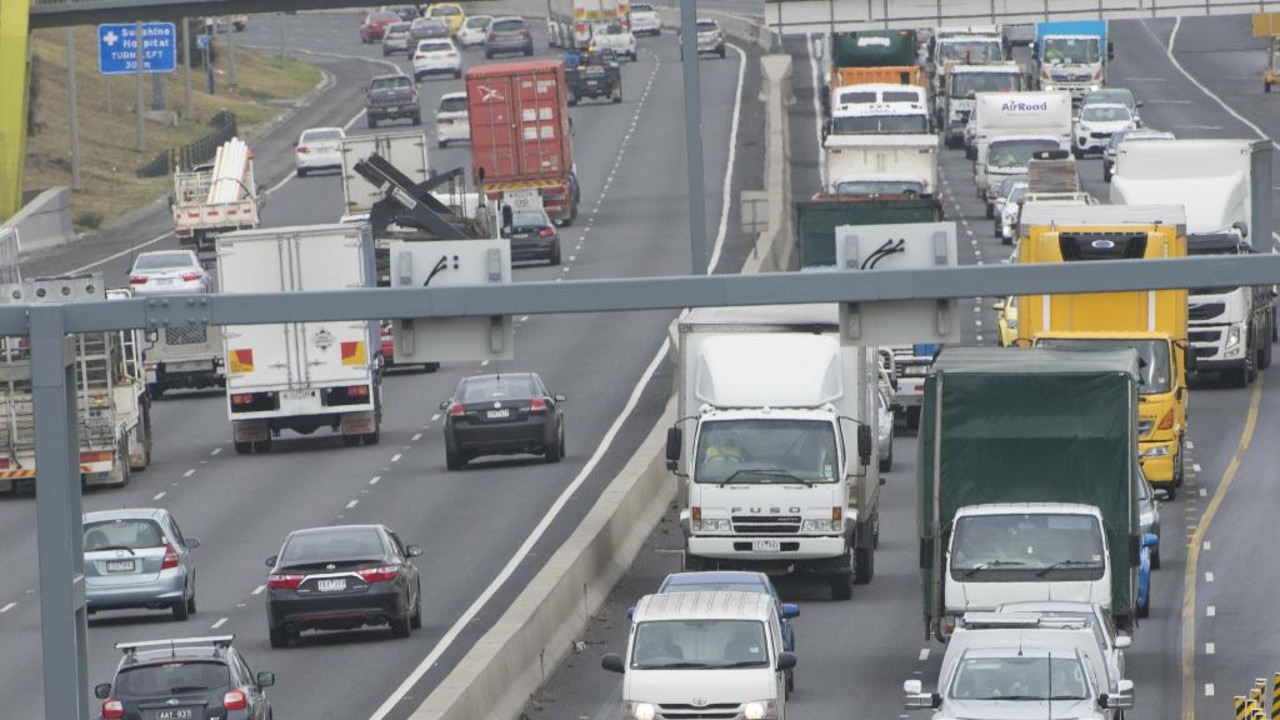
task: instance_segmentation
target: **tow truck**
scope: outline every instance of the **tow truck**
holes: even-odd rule
[[[565,76],[567,87],[567,104],[575,107],[582,98],[589,97],[593,99],[608,98],[615,104],[622,102],[622,85],[619,61],[615,53],[607,48],[582,53],[572,52],[566,55],[565,68]]]

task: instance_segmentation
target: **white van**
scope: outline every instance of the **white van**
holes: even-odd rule
[[[768,594],[715,591],[643,596],[634,609],[625,657],[611,652],[602,658],[602,668],[624,674],[622,717],[629,720],[657,720],[684,715],[691,708],[718,713],[716,717],[785,719],[785,671],[795,666],[796,655],[783,651],[780,623],[772,598]]]

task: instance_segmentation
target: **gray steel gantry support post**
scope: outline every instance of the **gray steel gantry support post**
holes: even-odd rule
[[[65,310],[61,305],[36,305],[29,308],[32,384],[35,413],[36,468],[38,473],[36,498],[45,713],[46,718],[61,720],[89,720],[87,661],[87,623],[83,571],[81,488],[79,465],[79,429],[76,405],[73,340],[65,333]]]

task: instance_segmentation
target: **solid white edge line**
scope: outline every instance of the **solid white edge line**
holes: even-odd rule
[[[738,78],[729,136],[729,149],[725,171],[719,227],[711,255],[708,261],[706,274],[713,274],[720,258],[727,233],[728,217],[732,200],[732,183],[736,157],[736,143],[739,129],[747,56],[744,50],[735,44],[725,43],[739,54]]]
[[[666,338],[634,387],[622,411],[609,428],[594,452],[582,469],[543,516],[538,524],[495,578],[440,639],[433,649],[375,712],[369,720],[383,720],[407,695],[414,686],[450,647],[464,629],[510,577],[545,533],[564,506],[589,476],[601,460],[625,422],[634,410],[643,391],[669,352],[670,340]],[[745,53],[736,46],[732,46],[741,55],[734,117],[732,123],[726,187],[732,186],[731,172],[736,145],[736,137],[745,71]],[[715,255],[719,256],[719,246],[726,232],[728,202],[722,208],[721,219]],[[708,268],[714,268],[714,263],[709,262]]]
[[[670,343],[669,338],[665,340],[634,387],[622,411],[607,431],[595,451],[572,482],[567,486],[500,572],[440,639],[432,650],[374,713],[369,720],[383,720],[407,695],[413,687],[452,645],[457,638],[528,556],[533,547],[542,537],[563,508],[598,465],[623,425],[635,408],[644,389],[667,355]]]
[[[1190,82],[1202,92],[1217,103],[1228,113],[1236,119],[1254,131],[1260,139],[1269,141],[1275,150],[1280,151],[1280,145],[1255,124],[1243,116],[1231,107],[1216,94],[1206,87],[1184,68],[1174,55],[1174,49],[1181,24],[1182,16],[1177,16],[1174,25],[1166,51],[1166,55],[1175,68]],[[1280,231],[1273,230],[1272,235],[1274,243],[1280,243]]]

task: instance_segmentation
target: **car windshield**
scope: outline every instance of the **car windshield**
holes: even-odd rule
[[[161,664],[148,665],[124,669],[117,674],[115,682],[115,697],[153,697],[220,689],[228,686],[230,681],[229,671],[225,663],[175,660]]]
[[[840,117],[833,118],[832,129],[833,134],[851,135],[856,134],[920,134],[928,132],[928,116],[917,114],[905,114],[903,115],[883,115]]]
[[[1104,568],[1104,558],[1102,532],[1096,518],[1086,515],[1041,513],[1031,514],[1002,514],[963,516],[956,521],[952,544],[951,569],[966,578],[966,571],[1039,570],[1053,567]]]
[[[859,180],[838,181],[833,189],[836,194],[847,195],[874,195],[878,194],[893,195],[920,195],[924,193],[924,183],[916,181],[881,181]]]
[[[518,211],[513,214],[512,226],[517,227],[528,227],[530,226],[543,227],[550,225],[549,219],[545,212],[539,211]]]
[[[139,255],[134,264],[134,270],[150,270],[184,268],[190,268],[194,266],[189,254],[181,252],[177,253],[152,253]]]
[[[756,620],[670,620],[639,623],[635,628],[632,647],[631,667],[635,669],[692,668],[714,669],[732,667],[768,667],[770,663],[764,623]]]
[[[960,62],[970,64],[984,64],[998,61],[1002,59],[1002,48],[999,40],[987,40],[948,41],[941,44],[940,54],[943,62]]]
[[[1050,38],[1044,39],[1043,60],[1051,64],[1097,64],[1101,58],[1099,47],[1099,41],[1097,37],[1081,38]]]
[[[138,549],[162,547],[167,543],[160,527],[155,521],[148,519],[119,519],[98,522],[86,523],[83,528],[83,550],[89,552],[107,549]]]
[[[438,111],[443,112],[459,112],[468,110],[467,98],[464,96],[443,97]]]
[[[958,73],[953,75],[952,82],[951,96],[957,98],[973,98],[977,92],[1013,92],[1021,89],[1021,76],[1015,73],[1004,74],[988,73]]]
[[[494,21],[491,25],[491,30],[502,32],[509,32],[518,31],[524,28],[524,24],[523,20],[517,19],[506,19]]]
[[[304,142],[339,141],[344,137],[342,130],[336,129],[311,130],[303,133],[302,140]]]
[[[1015,204],[1021,202],[1025,193],[1028,189],[1028,185],[1022,184],[1014,187],[1007,196],[1006,203],[1010,203]]]
[[[391,90],[411,87],[411,79],[407,76],[395,76],[376,78],[371,82],[371,90],[377,91],[384,90]]]
[[[1089,698],[1089,685],[1086,679],[1085,669],[1078,657],[1063,651],[1062,655],[1029,656],[1025,654],[1009,657],[980,657],[962,659],[958,666],[948,696],[958,700],[996,700],[1019,701],[1082,700]]]
[[[1035,152],[1048,150],[1059,150],[1059,143],[1055,140],[1045,139],[1043,140],[1012,140],[992,142],[988,150],[988,165],[995,167],[1026,167]]]
[[[528,376],[512,375],[514,376],[494,376],[479,378],[472,378],[465,380],[459,394],[463,403],[468,403],[510,399],[528,399],[536,396],[536,386],[532,378]]]
[[[818,420],[786,420],[753,419],[705,422],[698,433],[695,476],[697,483],[767,484],[774,483],[835,483],[842,470],[838,465],[837,440],[833,424]]]
[[[1131,121],[1131,115],[1126,107],[1114,105],[1092,105],[1083,107],[1081,114],[1081,120],[1087,122],[1127,122]]]
[[[1139,390],[1141,394],[1154,394],[1170,392],[1171,386],[1171,370],[1168,343],[1156,340],[1134,340],[1075,338],[1043,338],[1037,341],[1037,346],[1094,351],[1107,351],[1133,349],[1137,351],[1140,362],[1140,372],[1142,380]]]
[[[282,567],[326,562],[333,563],[382,559],[384,554],[382,542],[377,532],[371,528],[352,527],[326,530],[322,532],[307,532],[296,534],[289,539],[281,553],[278,564]]]

